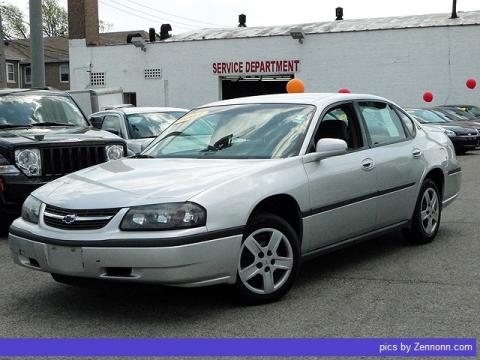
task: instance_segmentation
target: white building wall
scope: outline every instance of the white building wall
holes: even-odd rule
[[[440,27],[318,34],[307,35],[303,44],[287,36],[157,43],[148,44],[146,53],[131,45],[86,47],[84,40],[70,40],[70,64],[72,89],[84,89],[89,87],[89,70],[96,72],[106,72],[106,87],[122,87],[125,92],[136,92],[138,106],[176,106],[189,108],[220,99],[220,78],[212,73],[212,63],[220,61],[275,60],[301,59],[300,72],[295,75],[304,81],[308,92],[335,92],[342,87],[346,87],[356,93],[370,93],[384,96],[404,106],[425,106],[421,96],[427,90],[435,94],[432,105],[450,103],[466,103],[480,105],[479,89],[473,91],[466,88],[465,81],[470,77],[476,78],[480,84],[480,47],[477,42],[480,37],[480,26]],[[159,68],[163,71],[162,79],[144,80],[144,68]]]

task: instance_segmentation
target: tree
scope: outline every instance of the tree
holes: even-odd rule
[[[68,14],[65,8],[64,8],[59,4],[58,0],[43,0],[42,4],[43,20],[43,32],[45,36],[50,37],[64,37],[68,36]]]
[[[24,38],[28,38],[29,34],[28,28],[27,24],[24,19],[24,15],[20,8],[13,4],[9,4],[5,5],[0,5],[0,9],[3,23],[3,30],[5,38],[10,39]]]
[[[43,20],[43,32],[46,37],[68,37],[68,11],[56,0],[43,0],[42,4]],[[1,5],[0,3],[0,11],[2,16],[4,36],[7,39],[29,38],[29,24],[25,19],[25,15],[18,6],[13,4]],[[113,24],[100,20],[99,23],[99,31],[103,33],[108,31],[112,28]]]

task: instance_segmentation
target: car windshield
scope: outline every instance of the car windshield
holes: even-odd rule
[[[273,158],[283,158],[298,155],[315,108],[311,105],[289,104],[246,104],[242,105],[220,106],[194,110],[178,120],[151,145],[142,155],[146,157],[162,158],[167,157],[190,158],[260,158],[264,159]]]
[[[459,106],[455,108],[463,113],[469,114],[470,115],[475,118],[480,118],[480,108],[475,106]]]
[[[128,115],[127,118],[128,130],[132,139],[139,139],[157,137],[176,120],[185,114],[185,112],[152,112],[150,113],[145,113]]]
[[[432,112],[432,111],[421,109],[417,109],[413,110],[410,110],[407,112],[413,115],[417,118],[418,118],[421,123],[446,123],[450,122],[443,116],[437,113]]]
[[[467,121],[471,120],[471,116],[470,116],[466,114],[463,115],[457,111],[452,110],[454,109],[440,108],[442,109],[434,109],[435,113],[442,115],[452,121]]]
[[[20,94],[22,95],[8,95],[0,96],[0,128],[13,127],[50,126],[88,126],[87,122],[80,110],[70,98],[64,96],[46,95]]]

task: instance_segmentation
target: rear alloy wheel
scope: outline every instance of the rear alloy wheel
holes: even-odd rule
[[[433,241],[439,229],[441,217],[441,198],[436,185],[432,180],[426,179],[422,185],[419,197],[417,201],[416,207],[412,221],[412,227],[408,237],[411,242],[417,244],[425,244]]]
[[[298,237],[290,225],[280,217],[269,214],[263,214],[254,218],[248,226],[241,249],[237,269],[237,287],[244,301],[253,304],[270,302],[277,300],[287,292],[291,286],[298,270],[299,254]]]

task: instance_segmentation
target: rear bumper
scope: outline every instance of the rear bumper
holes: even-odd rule
[[[36,241],[9,233],[9,245],[14,262],[22,266],[35,270],[51,273],[78,277],[133,282],[161,283],[165,285],[189,287],[202,286],[224,283],[234,283],[236,279],[236,270],[241,243],[242,235],[236,235],[187,245],[163,247],[99,247],[75,246],[75,241],[71,241],[71,246],[63,246]]]

